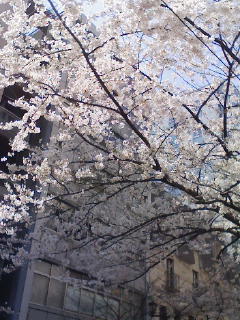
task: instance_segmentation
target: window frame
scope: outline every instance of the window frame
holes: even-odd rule
[[[44,271],[39,268],[36,263],[33,273],[33,278],[35,274],[36,275],[47,277],[48,281],[47,290],[45,298],[44,304],[43,304],[30,300],[30,303],[47,308],[54,308],[60,311],[75,314],[75,316],[79,316],[86,315],[92,317],[93,319],[110,320],[116,320],[121,312],[122,305],[127,304],[131,305],[131,314],[129,314],[130,319],[131,318],[134,310],[135,314],[142,304],[140,302],[144,297],[138,290],[131,288],[127,289],[130,295],[139,295],[138,299],[132,299],[129,302],[129,295],[125,293],[125,288],[119,288],[120,292],[119,296],[114,295],[90,288],[84,285],[74,286],[74,284],[70,282],[68,283],[60,280],[58,275],[52,274],[54,266],[62,268],[61,266],[53,262],[42,259],[35,262],[45,263],[49,265],[49,270]],[[63,302],[61,306],[62,307],[58,307],[47,304],[51,279],[57,280],[64,283],[64,289]],[[77,310],[72,310],[66,306],[66,302],[68,290],[69,286],[70,287],[78,289],[78,303]],[[92,311],[91,314],[81,310],[81,298],[83,289],[89,292],[93,295]],[[101,296],[106,302],[107,316],[103,317],[100,316],[95,313],[96,309],[96,296]],[[109,301],[115,300],[118,309],[116,315],[113,314],[112,309],[108,313],[109,305]],[[85,275],[71,269],[70,268],[70,273],[73,272],[79,274],[79,279],[84,278]],[[72,277],[73,279],[76,277]]]
[[[174,268],[174,259],[172,258],[167,258],[166,263],[166,270],[167,268],[166,275],[167,275],[166,280],[167,284],[166,282],[167,287],[169,290],[173,290],[176,289],[175,283],[175,279],[174,275],[175,277]]]
[[[198,288],[199,286],[199,272],[195,271],[197,270],[192,270],[192,287],[194,288]]]

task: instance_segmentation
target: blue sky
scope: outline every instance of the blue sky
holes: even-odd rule
[[[88,15],[86,16],[96,15],[100,14],[104,7],[104,0],[100,0],[92,1],[91,5],[89,2],[90,1],[78,0],[77,1],[83,8],[84,14]],[[61,6],[59,0],[52,0],[52,1],[59,11],[61,11]],[[42,0],[46,7],[50,9],[51,7],[48,1],[49,0]]]

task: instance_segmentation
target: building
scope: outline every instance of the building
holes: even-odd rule
[[[182,247],[176,254],[169,257],[163,261],[150,271],[149,278],[150,287],[152,291],[149,296],[149,303],[152,315],[152,319],[166,320],[171,319],[178,320],[182,319],[187,320],[200,320],[219,319],[223,320],[238,319],[239,302],[238,301],[236,287],[231,280],[237,272],[235,268],[226,272],[225,268],[219,265],[216,258],[222,243],[210,236],[208,240],[213,243],[211,252],[208,254],[204,254],[199,251],[190,250],[187,246]],[[232,274],[230,277],[229,272]]]

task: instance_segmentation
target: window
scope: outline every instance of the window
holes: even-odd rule
[[[79,288],[75,288],[72,286],[68,286],[66,291],[66,295],[64,305],[67,310],[73,311],[77,312],[79,308],[80,298],[80,290]]]
[[[34,290],[32,290],[32,294],[31,301],[35,303],[44,305],[46,303],[47,295],[48,290],[49,278],[45,276],[37,274],[34,275],[33,286]]]
[[[167,259],[167,288],[169,289],[173,289],[175,288],[174,277],[174,260],[172,259]]]
[[[39,261],[41,260],[37,261],[36,266],[36,271],[40,272],[38,273],[43,273],[49,275],[51,271],[51,264],[47,262],[43,261]]]
[[[114,292],[116,292],[115,296],[107,293],[103,294],[91,288],[79,287],[77,285],[67,284],[61,281],[60,277],[62,273],[61,267],[48,262],[39,260],[36,264],[33,281],[33,286],[31,302],[36,304],[43,305],[73,312],[78,316],[81,314],[85,314],[91,316],[99,320],[116,320],[120,318],[123,320],[141,320],[143,315],[142,312],[142,305],[143,297],[135,289],[127,290],[128,294],[121,288],[114,289]],[[86,279],[86,275],[70,271],[71,277],[79,280]]]
[[[43,261],[37,261],[36,266],[36,271],[34,274],[33,283],[33,287],[31,301],[38,304],[51,306],[52,307],[61,308],[63,305],[65,290],[65,283],[59,280],[55,277],[59,276],[59,267],[53,264]]]
[[[58,308],[62,308],[64,300],[65,287],[65,283],[64,282],[51,278],[49,284],[47,301],[47,305]]]
[[[83,289],[81,289],[81,295],[80,308],[80,312],[86,313],[91,315],[93,314],[94,298],[94,293],[90,291]]]
[[[107,301],[107,297],[102,296],[104,295],[96,294],[95,297],[95,308],[94,312],[96,317],[101,318],[105,318],[107,314],[107,309],[108,305]]]
[[[108,319],[111,320],[117,320],[119,317],[119,301],[115,299],[109,298],[108,301]]]
[[[199,281],[198,272],[194,270],[192,271],[193,279],[193,284],[192,282],[193,288],[198,288],[199,284]]]
[[[166,306],[160,306],[159,309],[159,320],[168,320],[167,310]]]

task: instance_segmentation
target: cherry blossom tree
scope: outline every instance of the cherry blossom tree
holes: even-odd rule
[[[116,264],[140,265],[150,256],[160,257],[141,271],[145,272],[186,244],[197,250],[209,250],[208,234],[212,234],[223,242],[218,258],[227,250],[231,251],[233,259],[238,259],[240,230],[239,173],[239,49],[239,1],[182,0],[156,1],[137,0],[133,1],[106,1],[100,17],[89,17],[89,21],[83,21],[83,7],[80,1],[59,1],[60,5],[51,0],[46,1],[36,0],[29,2],[16,0],[11,3],[13,9],[0,14],[8,28],[4,35],[6,43],[1,52],[1,73],[0,86],[5,89],[14,86],[23,90],[22,96],[10,102],[23,113],[22,119],[2,124],[0,130],[18,130],[11,142],[11,150],[0,160],[7,163],[18,154],[23,153],[22,162],[16,166],[7,164],[5,172],[0,173],[6,189],[1,209],[2,258],[11,259],[14,265],[20,263],[29,238],[35,243],[39,253],[67,254],[67,259],[89,255],[87,268],[101,278],[115,274],[110,272]],[[52,131],[48,141],[44,138],[44,132],[51,127]],[[40,226],[35,233],[28,232],[36,223]],[[57,230],[58,238],[49,232],[49,228]],[[96,254],[100,263],[94,264]],[[97,32],[93,30],[93,22],[97,27]]]

